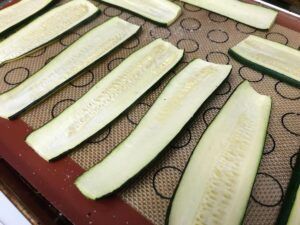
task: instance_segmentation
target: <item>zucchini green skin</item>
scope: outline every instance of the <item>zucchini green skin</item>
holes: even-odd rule
[[[158,25],[160,25],[166,27],[170,25],[171,24],[165,23],[163,23],[150,18],[144,16],[136,12],[122,7],[114,4],[109,3],[104,0],[95,0],[102,3],[105,3],[107,5],[112,6],[118,9],[127,11],[128,12],[139,17],[141,17]],[[175,20],[180,16],[181,12],[180,13],[175,19]]]
[[[183,176],[192,157],[196,149],[196,147],[195,147],[189,157],[186,164],[185,165],[182,172],[177,184],[175,188],[172,196],[169,203],[166,214],[165,221],[164,225],[169,225],[169,219],[171,211],[175,196],[178,190],[180,184],[182,180]],[[248,82],[246,81],[240,83],[230,95],[223,105],[223,106],[226,105],[226,104],[233,95],[235,92],[244,82]],[[261,155],[259,159],[259,164],[256,171],[257,172],[259,171],[260,163],[261,165],[261,160],[263,156],[264,144],[261,149]],[[197,146],[201,140],[204,135],[205,135],[209,128],[210,127],[207,127],[200,137],[196,145]],[[210,124],[214,123],[214,122],[220,113],[221,113],[222,109],[221,109],[217,116],[214,117]],[[244,215],[239,223],[241,225],[242,225],[245,218],[245,214]],[[247,206],[249,204],[250,198],[250,192],[249,197],[248,204],[246,206],[243,210],[245,212],[246,212]],[[252,185],[252,189],[253,189],[255,182],[256,177],[253,181]],[[265,132],[264,139],[265,141],[267,137],[267,132]],[[272,109],[272,105],[271,105],[269,113],[270,114]]]
[[[289,217],[295,201],[297,193],[298,188],[300,184],[300,155],[298,155],[294,169],[287,189],[281,209],[279,215],[277,219],[276,225],[285,225],[288,223]],[[300,151],[298,152],[299,154],[300,152]]]
[[[16,32],[20,27],[22,27],[32,21],[39,16],[43,14],[53,7],[55,4],[59,2],[59,0],[51,0],[48,4],[35,13],[31,15],[25,19],[8,28],[0,33],[0,40],[3,39],[9,35]]]
[[[46,100],[47,98],[55,93],[75,79],[85,72],[87,72],[92,66],[97,64],[105,55],[102,57],[101,57],[76,74],[65,81],[43,96],[39,99],[35,101],[31,104],[26,107],[8,118],[9,120],[13,120],[18,118],[21,114],[29,110],[30,109]],[[121,43],[114,48],[110,53],[114,51],[121,45],[131,40],[136,35],[140,32],[141,32],[141,27],[140,27],[135,34],[128,38],[125,42]],[[65,49],[58,54],[58,55],[62,53],[68,49],[69,48],[65,48]],[[97,28],[98,27],[96,27],[89,31],[89,32]],[[3,94],[8,92],[11,90],[9,90],[1,94]],[[75,42],[72,44],[76,44],[76,40]],[[39,69],[42,70],[43,68]]]
[[[241,56],[237,53],[231,49],[228,50],[229,55],[235,59],[239,62],[250,67],[251,68],[255,70],[269,75],[275,78],[283,81],[289,83],[289,84],[298,88],[300,88],[300,82],[283,74],[271,69],[255,63]]]
[[[89,17],[88,17],[79,23],[69,29],[68,29],[62,33],[46,43],[24,54],[13,59],[8,60],[3,62],[0,62],[0,66],[5,64],[8,63],[13,62],[25,57],[38,51],[43,48],[52,44],[56,41],[63,36],[67,34],[71,31],[84,25],[87,24],[96,18],[101,14],[101,10],[99,8],[96,12]],[[41,16],[37,17],[33,20],[31,20],[31,22],[37,19]],[[59,7],[61,5],[58,5],[55,7]],[[55,8],[54,6],[53,10]],[[23,26],[22,29],[24,28]],[[1,39],[0,41],[1,43]]]
[[[136,171],[131,175],[129,179],[127,179],[119,186],[114,187],[109,193],[105,194],[100,197],[91,196],[86,193],[82,192],[86,197],[94,200],[97,199],[101,199],[111,195],[126,187],[131,183],[145,171],[150,166],[159,158],[165,153],[165,149],[166,149],[170,146],[171,140],[170,142],[168,138],[168,142],[153,158],[151,156],[151,160],[144,164]],[[228,75],[229,73],[230,75],[231,68],[226,67],[228,68],[223,68],[224,70],[222,75],[223,79],[219,78],[218,84],[216,83],[214,84],[213,89],[209,91],[210,92],[204,95],[206,96],[203,103],[199,106],[199,101],[196,105],[198,106],[197,109],[193,109],[192,114],[188,113],[189,116],[184,124],[180,125],[180,130],[178,133],[176,129],[177,134],[188,126],[194,116],[199,110],[199,109],[216,90],[224,81]],[[179,88],[179,84],[178,82],[175,86],[175,80],[170,84],[168,84],[172,81],[169,81],[168,83],[152,108],[154,110],[158,110],[158,107],[169,107],[171,106],[170,102],[174,103],[171,99],[169,103],[161,104],[163,99],[167,101],[168,91],[170,91],[169,86],[172,85],[176,87],[177,88]],[[159,113],[159,111],[149,111],[142,120],[139,124],[143,123],[144,122],[149,123],[153,118],[150,120],[151,116],[157,115],[157,119],[162,112],[161,109]],[[107,157],[115,152],[114,151],[119,148],[118,147],[122,148],[122,145],[125,144],[127,139],[131,140],[130,139],[131,135],[133,131],[132,131],[125,140],[116,146],[106,157]],[[81,177],[80,177],[76,180],[75,185],[82,191],[80,187],[81,185],[79,184]],[[186,80],[186,85],[185,87],[185,83],[180,83],[182,89],[183,88],[190,85],[189,84]],[[211,82],[207,80],[203,80],[199,85],[203,86],[205,81],[208,82]],[[197,61],[202,61],[198,59],[194,60],[189,64],[191,64],[192,64]],[[181,79],[181,76],[183,77],[187,77],[187,74],[182,75],[179,74],[180,78],[177,79]],[[203,73],[205,73],[206,69],[210,69],[210,67],[206,67],[203,71]],[[141,132],[141,127],[138,126],[137,129],[140,129],[136,132]],[[136,148],[140,148],[140,144],[139,146],[138,142]],[[191,67],[191,68],[195,68],[193,65],[190,65]],[[173,97],[168,96],[174,100],[174,94]],[[214,74],[210,76],[216,76],[217,78],[217,75]],[[164,125],[169,126],[168,122]],[[137,140],[136,136],[133,139]],[[190,67],[186,69],[189,71]],[[181,100],[186,102],[188,100]],[[137,135],[139,136],[142,134],[140,133]],[[126,149],[119,149],[121,151]],[[220,73],[218,76],[222,77],[221,76]],[[185,69],[181,70],[184,72]],[[176,77],[172,79],[172,80],[177,78]],[[177,103],[180,104],[185,104],[183,103]],[[176,137],[178,135],[175,135],[175,139]],[[151,115],[149,118],[149,114]],[[133,145],[132,143],[129,145]],[[221,73],[220,71],[217,72]],[[191,76],[193,75],[188,74]],[[198,74],[200,73],[199,71]],[[199,91],[199,86],[198,89]],[[157,141],[157,136],[156,139]]]

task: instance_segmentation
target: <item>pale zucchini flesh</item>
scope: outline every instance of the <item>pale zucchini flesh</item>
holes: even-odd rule
[[[0,117],[8,119],[10,118],[14,118],[22,112],[51,94],[60,87],[80,73],[80,72],[118,46],[133,35],[139,30],[139,26],[127,22],[119,18],[115,17],[98,26],[87,33],[69,47],[63,51],[51,61],[43,68],[37,72],[18,86],[0,95]]]
[[[83,22],[99,11],[98,8],[88,1],[86,0],[73,0],[69,2],[53,9],[34,20],[30,23],[11,35],[7,38],[0,42],[0,64],[19,58],[35,50],[48,43],[52,40],[63,34],[67,31]]]
[[[231,65],[219,65],[207,62],[197,59],[190,63],[186,68],[173,78],[133,132],[102,161],[79,177],[75,183],[77,187],[87,198],[94,199],[101,198],[114,192],[123,186],[134,177],[161,153],[168,144],[180,131],[191,118],[202,104],[222,82],[228,75],[231,70]]]
[[[293,205],[292,210],[289,217],[287,225],[300,225],[300,187],[299,185],[298,190],[296,196],[296,198]]]
[[[0,35],[2,35],[22,22],[23,22],[42,10],[55,1],[53,0],[22,0],[7,8],[0,10]]]
[[[87,139],[106,126],[117,117],[133,103],[172,68],[183,57],[183,50],[180,50],[171,44],[160,39],[157,39],[141,49],[134,53],[125,60],[115,69],[107,75],[80,99],[57,117],[39,129],[35,131],[27,137],[26,142],[41,156],[46,160],[50,160],[72,149]]]
[[[287,82],[297,87],[300,87],[300,51],[272,41],[262,38],[255,36],[251,35],[229,50],[229,54],[237,60],[245,64],[254,69],[259,71],[270,75],[274,77]]]
[[[169,25],[173,23],[181,13],[181,8],[177,5],[167,0],[142,0],[144,1],[138,0],[100,0],[103,2],[111,4],[125,9],[140,15],[151,20],[161,24]]]
[[[237,21],[256,28],[261,29],[269,29],[275,21],[277,15],[276,11],[269,9],[256,5],[245,3],[241,1],[235,0],[180,0],[182,1],[216,13],[230,18]]]
[[[247,205],[260,161],[265,140],[271,107],[271,101],[270,97],[258,94],[250,85],[246,80],[237,89],[210,125],[201,138],[194,151],[185,169],[182,177],[169,208],[166,224],[171,225],[194,225],[211,224],[234,225],[241,224]]]

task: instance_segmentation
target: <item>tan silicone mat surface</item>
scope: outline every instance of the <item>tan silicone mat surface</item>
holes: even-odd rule
[[[111,17],[118,16],[128,21],[142,26],[142,32],[110,54],[82,75],[45,101],[23,115],[22,119],[35,129],[41,126],[59,114],[67,107],[72,104],[85,93],[96,83],[130,54],[158,37],[162,38],[185,50],[185,55],[183,61],[167,75],[164,81],[157,85],[108,128],[68,155],[84,168],[88,169],[102,159],[136,127],[140,120],[153,103],[169,79],[194,58],[201,58],[211,62],[233,65],[232,73],[211,98],[207,101],[185,129],[169,146],[162,157],[149,167],[147,171],[132,184],[119,194],[122,198],[155,224],[160,225],[164,223],[166,210],[171,196],[183,169],[192,151],[203,132],[236,87],[244,80],[250,81],[252,86],[260,93],[272,96],[273,106],[263,158],[249,204],[244,224],[262,225],[273,224],[277,217],[292,169],[292,165],[300,145],[300,90],[292,87],[268,76],[254,71],[240,64],[227,55],[228,48],[233,46],[251,34],[257,35],[299,49],[300,43],[300,34],[275,24],[268,32],[262,32],[213,13],[182,3],[183,13],[173,25],[167,28],[163,28],[127,12],[110,6],[93,2],[101,8],[103,13],[91,22],[74,30],[56,42],[23,59],[5,65],[0,68],[0,88],[1,92],[8,90],[24,80],[48,62],[52,58],[91,28],[102,23]]]

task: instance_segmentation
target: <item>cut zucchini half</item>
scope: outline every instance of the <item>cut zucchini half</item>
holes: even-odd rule
[[[299,225],[300,223],[300,159],[299,155],[296,159],[296,161],[290,181],[287,189],[281,209],[279,215],[277,219],[276,225]]]
[[[300,52],[295,49],[285,46],[281,44],[264,39],[256,36],[251,35],[229,50],[229,54],[238,61],[256,70],[270,75],[274,77],[289,83],[294,86],[300,88]]]
[[[167,0],[142,0],[144,1],[136,0],[100,0],[103,2],[120,7],[137,14],[142,16],[153,21],[161,24],[168,25],[172,24],[178,17],[181,13],[181,8],[177,5]]]
[[[133,35],[139,30],[139,26],[130,23],[116,17],[111,19],[103,24],[98,26],[87,33],[69,47],[63,51],[44,67],[18,86],[0,95],[0,117],[10,119],[17,117],[21,113],[30,107],[36,104],[50,95],[59,88],[70,81],[73,78],[80,74],[80,72],[118,46]]]
[[[181,0],[181,1],[197,6],[216,13],[227,17],[255,28],[262,29],[269,29],[273,24],[276,18],[278,13],[276,11],[269,9],[256,5],[245,3],[241,1],[235,0],[228,0],[224,1],[216,0]]]
[[[98,8],[88,1],[86,0],[73,0],[65,4],[55,8],[51,10],[45,14],[39,17],[13,34],[7,38],[0,42],[0,65],[4,63],[8,62],[21,57],[40,48],[42,46],[48,43],[52,40],[60,36],[72,28],[82,23],[93,15],[99,12]]]
[[[57,0],[22,0],[11,6],[4,9],[0,11],[0,34],[1,36],[5,35],[9,32],[14,29],[19,25],[24,23],[43,11],[48,8],[48,6],[52,5]]]
[[[241,224],[247,205],[260,161],[264,145],[268,124],[271,107],[271,101],[270,97],[258,94],[250,85],[246,80],[240,85],[202,136],[193,153],[186,167],[169,208],[166,224],[171,225],[179,225],[211,224],[234,225]]]
[[[118,116],[140,97],[153,85],[169,71],[183,57],[183,50],[180,50],[171,44],[160,39],[159,38],[133,54],[125,60],[115,69],[106,76],[99,82],[79,100],[50,122],[32,133],[27,137],[26,142],[42,157],[46,160],[51,160],[72,149],[102,129]]]
[[[75,184],[86,197],[92,199],[102,198],[118,190],[145,168],[148,164],[156,158],[191,118],[202,104],[227,77],[231,70],[231,65],[219,65],[207,62],[197,59],[192,62],[174,78],[170,82],[151,108],[132,133],[119,145],[101,162],[86,172],[77,179]]]
[[[300,186],[298,186],[298,189],[296,195],[295,201],[294,201],[291,213],[289,217],[287,225],[299,225],[300,223]]]

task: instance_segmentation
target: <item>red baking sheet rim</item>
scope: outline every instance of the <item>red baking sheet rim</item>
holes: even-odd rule
[[[94,224],[113,225],[125,224],[138,225],[151,225],[149,221],[120,199],[119,197],[115,196],[102,200],[94,201],[86,199],[77,189],[73,183],[76,178],[85,171],[81,167],[68,157],[63,157],[62,159],[49,163],[40,158],[24,141],[26,136],[32,131],[22,120],[8,121],[0,118],[0,155],[40,192],[43,196],[69,219],[72,223],[80,225]]]
[[[119,225],[123,224],[138,225],[148,225],[153,224],[134,209],[117,196],[113,196],[104,200],[93,201],[85,198],[77,189],[74,185],[74,180],[85,171],[69,157],[64,157],[54,162],[48,163],[38,156],[24,141],[26,136],[32,131],[27,124],[20,120],[8,121],[0,118],[0,157],[4,158],[13,168],[17,171],[51,203],[71,221],[74,225],[87,225],[91,224],[104,225]],[[300,19],[295,18],[287,14],[280,12],[277,18],[276,23],[294,30],[300,32]]]

